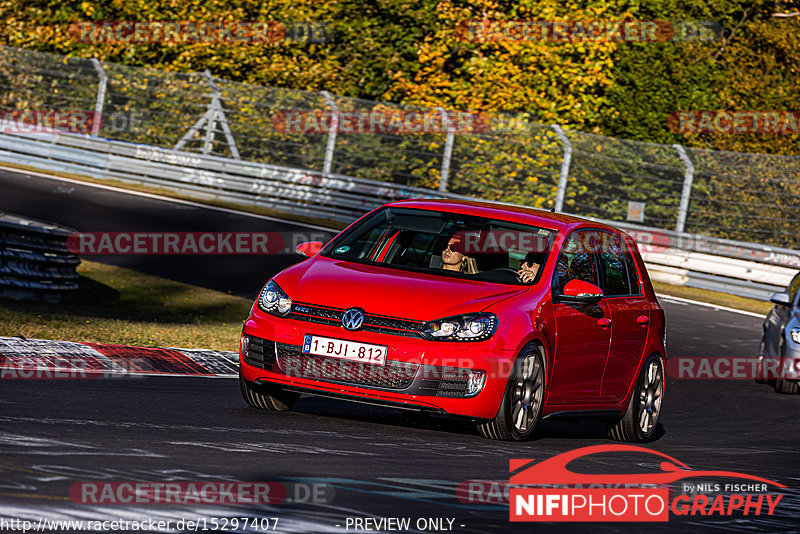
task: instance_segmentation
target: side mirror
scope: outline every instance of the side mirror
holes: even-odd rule
[[[789,294],[785,292],[778,292],[771,295],[770,300],[773,303],[778,305],[791,306],[791,299]]]
[[[591,283],[575,279],[568,282],[564,287],[563,293],[554,295],[554,300],[561,302],[568,302],[594,304],[600,301],[603,297],[603,292],[599,287]]]
[[[311,257],[315,255],[320,251],[324,244],[320,241],[313,241],[311,242],[307,242],[301,243],[297,246],[295,250],[297,254],[306,257]]]

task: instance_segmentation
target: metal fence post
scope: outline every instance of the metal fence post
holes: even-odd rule
[[[443,192],[447,192],[450,167],[454,142],[455,132],[454,128],[445,110],[441,107],[436,107],[442,117],[442,125],[446,123],[447,133],[443,155],[440,179],[438,190]]]
[[[107,77],[99,61],[94,58],[90,60],[100,79],[96,99],[95,112],[92,123],[92,137],[97,137],[98,134],[101,127],[105,96],[107,85]]]
[[[323,175],[326,176],[331,173],[335,150],[336,138],[338,129],[339,119],[338,107],[336,105],[331,94],[327,91],[320,91],[320,93],[324,98],[327,104],[333,113],[330,130],[329,130],[323,167]]]
[[[562,212],[565,199],[565,195],[571,161],[572,149],[571,143],[560,126],[554,123],[551,128],[557,135],[563,146],[563,155],[554,209],[557,212]]]
[[[676,150],[680,159],[683,163],[685,167],[684,181],[681,196],[676,227],[676,232],[684,232],[688,211],[691,194],[693,180],[694,170],[693,164],[682,145],[674,144],[673,146]]]

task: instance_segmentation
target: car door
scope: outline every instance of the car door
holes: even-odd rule
[[[601,231],[602,243],[599,249],[600,271],[605,300],[608,306],[612,322],[611,344],[607,362],[602,381],[601,396],[602,402],[611,403],[621,402],[626,395],[635,375],[645,347],[649,329],[650,311],[649,301],[645,298],[636,262],[630,250],[630,244],[619,234]]]
[[[553,306],[556,328],[553,368],[547,403],[562,405],[595,403],[599,400],[602,376],[611,340],[611,332],[609,311],[604,299],[596,304],[586,304],[555,302]],[[557,259],[557,267],[551,284],[554,297],[561,293],[565,284],[573,278],[600,285],[597,261],[593,251],[596,247],[597,233],[593,230],[578,230],[572,232],[566,239]]]

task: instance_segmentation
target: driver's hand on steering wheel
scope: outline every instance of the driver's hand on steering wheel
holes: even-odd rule
[[[539,265],[535,263],[530,265],[524,261],[517,273],[521,281],[525,283],[532,283],[539,269]]]

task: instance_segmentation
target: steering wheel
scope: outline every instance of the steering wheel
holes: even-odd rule
[[[522,280],[516,269],[511,268],[509,267],[497,267],[499,268],[492,269],[488,272],[505,272],[512,273],[518,282],[522,282]]]

